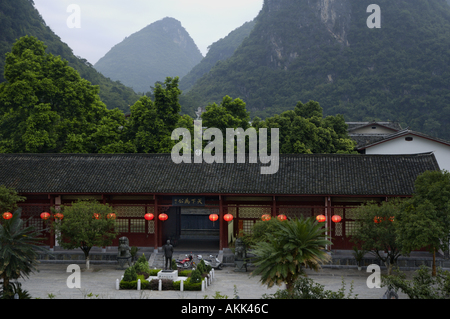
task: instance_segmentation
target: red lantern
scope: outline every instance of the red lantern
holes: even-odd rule
[[[374,222],[376,223],[380,223],[384,220],[382,219],[384,218],[376,216],[374,219]]]
[[[232,221],[233,219],[233,215],[229,214],[227,214],[224,216],[224,220],[228,222]]]
[[[49,219],[51,215],[47,212],[42,212],[44,213],[41,213],[40,217],[45,220],[48,220]]]
[[[62,220],[63,218],[63,214],[59,213],[58,213],[54,215],[55,220]]]
[[[209,214],[209,219],[213,222],[217,221],[219,217],[218,216],[217,214],[211,214],[210,216]]]
[[[154,215],[150,213],[146,213],[148,214],[145,214],[144,218],[148,221],[150,221],[154,219]]]
[[[332,216],[332,221],[336,223],[338,223],[342,220],[341,216],[337,215],[333,215],[335,216]]]
[[[6,212],[2,215],[4,219],[8,220],[12,218],[13,216],[10,212]]]
[[[324,222],[326,221],[326,217],[323,215],[318,215],[316,218],[316,220],[320,223]]]
[[[277,219],[280,221],[284,221],[288,218],[283,214],[281,214],[277,216]]]
[[[111,219],[115,220],[116,218],[116,214],[114,213],[110,213],[107,215],[107,219]]]
[[[168,215],[164,213],[159,215],[159,219],[162,221],[166,221],[168,219]]]
[[[264,214],[262,217],[262,221],[270,221],[271,220],[271,216],[268,214]]]
[[[98,219],[100,218],[100,215],[98,213],[94,213],[94,214],[93,218]]]

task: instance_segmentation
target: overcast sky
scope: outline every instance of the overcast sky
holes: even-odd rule
[[[35,6],[51,29],[66,43],[71,47],[75,55],[85,58],[93,65],[115,45],[121,42],[124,38],[165,17],[171,17],[180,21],[182,25],[194,40],[204,57],[208,46],[227,35],[232,31],[246,22],[254,19],[262,8],[263,0],[110,0],[34,0]],[[71,4],[77,5],[80,10],[80,28],[68,28],[67,20],[76,12],[68,9]],[[74,23],[74,19],[69,19]]]

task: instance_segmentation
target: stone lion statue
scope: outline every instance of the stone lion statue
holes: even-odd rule
[[[126,237],[119,238],[118,254],[117,258],[121,267],[123,268],[126,262],[130,267],[131,265],[131,249],[129,245],[129,239]]]

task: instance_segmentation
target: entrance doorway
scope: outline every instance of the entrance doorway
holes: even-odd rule
[[[197,250],[218,250],[220,243],[220,221],[212,222],[209,218],[211,211],[204,207],[181,207],[181,231],[178,249]]]
[[[208,208],[202,207],[171,207],[168,211],[169,219],[164,223],[163,242],[170,239],[176,250],[206,251],[215,250],[219,250],[220,244],[220,220],[214,222],[210,221],[209,216],[212,212]]]

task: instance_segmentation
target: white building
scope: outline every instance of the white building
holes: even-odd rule
[[[415,154],[433,152],[441,169],[450,170],[450,142],[445,140],[429,136],[425,134],[406,129],[404,130],[394,124],[388,124],[383,122],[371,123],[365,122],[358,126],[356,123],[349,123],[349,136],[356,140],[358,144],[356,148],[361,154],[384,154],[388,155],[403,154]]]

